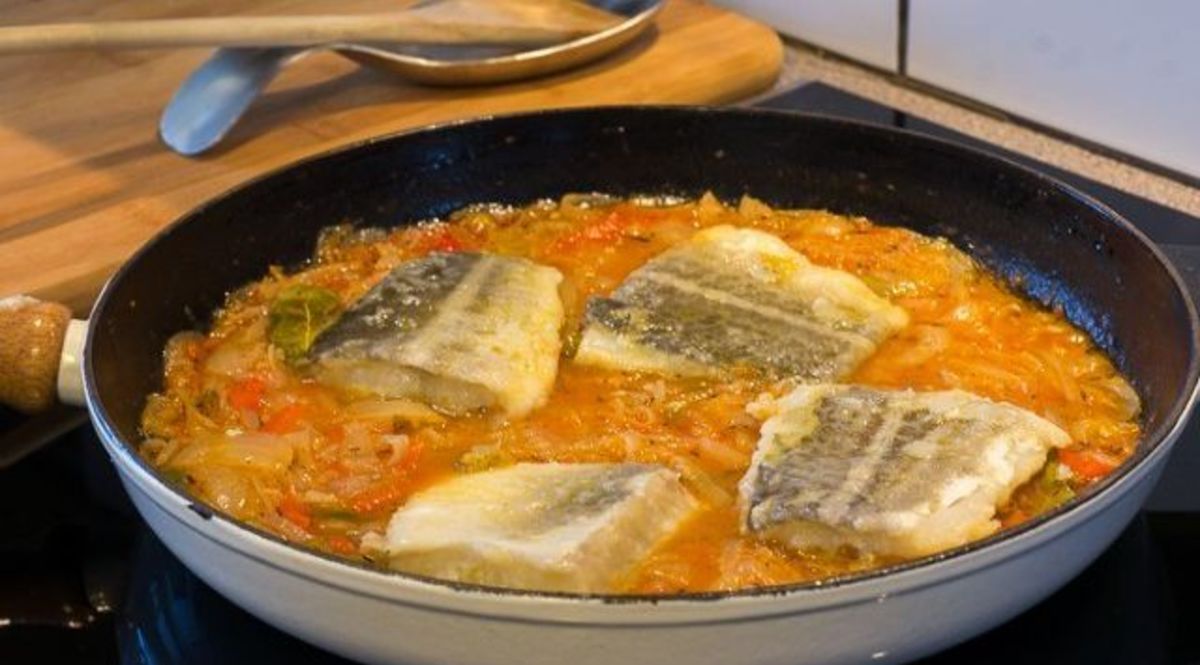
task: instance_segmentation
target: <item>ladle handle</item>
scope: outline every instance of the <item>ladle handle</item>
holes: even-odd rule
[[[11,296],[0,300],[0,403],[22,412],[30,414],[47,410],[59,400],[65,403],[79,405],[83,403],[82,355],[87,326],[87,321],[73,319],[70,310],[62,304],[45,302],[26,296]]]
[[[0,28],[0,54],[34,52],[78,48],[140,48],[206,46],[246,47],[287,46],[313,46],[347,42],[540,45],[559,42],[587,34],[595,26],[565,22],[523,23],[518,16],[496,15],[424,16],[418,11],[363,15],[287,16],[192,18],[33,25]]]
[[[253,48],[219,49],[184,81],[165,108],[159,122],[159,136],[165,144],[179,154],[190,156],[201,154],[216,145],[230,131],[261,92],[287,64],[308,53],[313,49],[280,47],[276,48]]]

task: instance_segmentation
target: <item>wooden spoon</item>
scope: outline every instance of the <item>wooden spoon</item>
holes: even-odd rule
[[[281,69],[315,50],[328,48],[365,65],[390,71],[408,80],[430,85],[470,85],[493,84],[550,74],[596,60],[626,45],[649,29],[664,0],[589,0],[590,4],[616,8],[622,21],[610,28],[562,43],[530,49],[464,45],[446,46],[395,46],[347,43],[314,47],[237,48],[219,49],[184,82],[164,110],[158,129],[162,142],[181,155],[199,155],[217,145]],[[581,0],[555,0],[582,5]]]
[[[310,46],[341,43],[474,44],[533,45],[555,43],[604,30],[622,21],[620,17],[584,3],[567,0],[444,0],[400,12],[359,15],[335,15],[196,18],[31,25],[0,28],[0,54],[83,48],[157,48],[203,46]]]

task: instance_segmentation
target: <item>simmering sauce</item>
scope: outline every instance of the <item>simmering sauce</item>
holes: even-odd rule
[[[172,479],[212,506],[303,546],[369,562],[359,545],[365,533],[382,531],[391,513],[415,492],[451,475],[520,462],[651,462],[674,468],[704,509],[638,566],[624,590],[657,593],[738,589],[819,579],[888,563],[853,551],[796,552],[743,535],[738,529],[737,484],[749,464],[761,423],[745,411],[749,401],[784,388],[747,372],[710,380],[624,373],[577,365],[571,361],[587,297],[608,294],[635,268],[703,228],[721,223],[774,233],[818,265],[846,270],[908,313],[911,322],[857,369],[848,382],[880,387],[925,390],[958,388],[1031,410],[1068,431],[1073,445],[1053,453],[1042,473],[1020,488],[998,516],[1007,527],[1046,510],[1106,475],[1131,453],[1139,436],[1137,395],[1107,357],[1063,316],[1024,299],[945,240],[819,211],[776,211],[750,198],[730,207],[708,196],[698,201],[619,201],[586,195],[519,208],[473,207],[442,220],[386,231],[333,227],[324,234],[312,263],[293,273],[274,267],[264,278],[231,294],[207,333],[180,333],[167,348],[164,389],[149,399],[143,417],[143,455]],[[415,402],[339,393],[314,381],[288,348],[309,343],[322,321],[353,302],[400,263],[433,252],[473,251],[522,256],[563,273],[564,354],[548,404],[514,422],[493,414],[448,417]],[[281,307],[283,296],[302,299]]]

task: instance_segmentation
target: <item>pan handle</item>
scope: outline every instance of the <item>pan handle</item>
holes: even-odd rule
[[[42,412],[50,408],[59,400],[66,404],[79,405],[84,404],[82,365],[82,355],[88,322],[71,318],[71,311],[65,305],[41,301],[28,296],[19,295],[0,299],[0,403],[27,414]]]

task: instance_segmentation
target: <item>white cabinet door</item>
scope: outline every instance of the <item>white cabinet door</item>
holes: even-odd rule
[[[911,76],[1039,122],[1195,176],[1200,176],[1200,0],[911,0],[908,71]]]
[[[717,3],[771,25],[783,33],[877,67],[894,70],[896,66],[898,0],[713,0]]]

